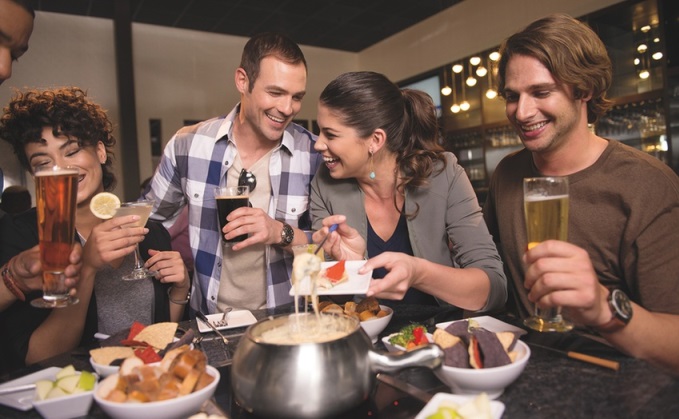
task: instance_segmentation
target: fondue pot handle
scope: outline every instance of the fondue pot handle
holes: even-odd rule
[[[414,367],[423,367],[431,369],[439,368],[443,364],[444,353],[440,346],[433,344],[429,344],[408,352],[380,353],[369,351],[368,356],[371,368],[373,372],[395,372],[405,368]]]

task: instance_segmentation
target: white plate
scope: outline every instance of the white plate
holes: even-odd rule
[[[345,261],[345,269],[348,276],[348,280],[329,289],[317,289],[317,295],[348,295],[365,294],[369,287],[372,276],[372,270],[364,274],[358,274],[358,270],[365,264],[366,260]],[[297,286],[299,295],[311,295],[311,289],[310,278],[306,275]],[[321,262],[322,271],[339,262]],[[289,295],[295,296],[295,286],[293,285],[290,290]]]
[[[33,408],[33,404],[32,404],[35,394],[35,389],[30,389],[0,396],[0,404],[8,406],[23,411],[27,411]],[[39,380],[46,379],[53,380],[56,375],[61,369],[57,367],[50,367],[45,369],[8,382],[1,384],[0,388],[11,387],[28,384],[32,384]]]
[[[435,324],[437,328],[444,329],[453,323],[466,320],[475,320],[479,325],[481,327],[491,332],[499,333],[500,332],[512,332],[516,333],[520,336],[528,333],[525,330],[494,318],[489,316],[482,316],[466,319],[453,321]]]
[[[476,396],[455,395],[447,393],[437,393],[425,406],[414,419],[425,419],[430,415],[434,414],[438,410],[439,406],[442,402],[454,403],[460,405],[474,399]],[[500,419],[504,411],[505,407],[502,402],[492,400],[490,401],[491,415],[492,419]]]
[[[235,310],[228,313],[227,316],[228,325],[217,327],[218,330],[230,329],[247,326],[256,322],[257,320],[249,310]],[[196,320],[200,333],[212,332],[212,328],[211,328],[198,318]],[[211,323],[214,324],[222,320],[223,313],[208,314],[206,316]]]

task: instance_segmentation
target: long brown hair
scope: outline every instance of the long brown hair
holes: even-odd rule
[[[611,62],[603,42],[590,27],[566,14],[553,14],[532,23],[524,29],[505,40],[500,49],[501,57],[498,68],[499,93],[504,97],[506,66],[513,55],[525,55],[535,58],[546,67],[557,81],[572,87],[575,98],[581,98],[591,94],[592,98],[587,102],[588,122],[593,124],[602,115],[611,108],[612,102],[605,97],[612,81],[612,69]]]
[[[436,170],[441,172],[445,167],[444,150],[438,142],[439,130],[435,108],[432,100],[425,92],[409,89],[401,89],[383,75],[375,72],[363,71],[342,74],[327,85],[321,94],[319,101],[338,115],[344,124],[356,130],[359,137],[365,138],[379,128],[386,132],[386,148],[396,155],[396,163],[401,176],[397,181],[397,191],[424,186],[435,169],[436,162],[443,162]]]

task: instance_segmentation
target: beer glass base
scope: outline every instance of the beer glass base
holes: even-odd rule
[[[155,276],[159,272],[155,271],[151,271],[147,269],[144,268],[140,269],[135,269],[130,273],[122,277],[123,280],[128,281],[142,280],[147,278],[151,278]]]
[[[40,308],[45,308],[49,309],[54,308],[61,308],[65,307],[79,303],[79,299],[77,297],[73,297],[69,296],[69,297],[62,299],[57,299],[49,300],[42,298],[36,299],[31,301],[30,303],[33,307]]]
[[[524,325],[534,330],[541,332],[567,332],[573,329],[573,325],[571,322],[567,321],[560,317],[550,319],[546,319],[534,316],[524,319]]]

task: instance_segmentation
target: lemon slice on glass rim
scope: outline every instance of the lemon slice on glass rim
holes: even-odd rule
[[[90,202],[90,210],[97,218],[104,219],[110,219],[115,215],[117,208],[119,208],[121,204],[120,199],[115,194],[107,192],[102,192],[95,195]]]

